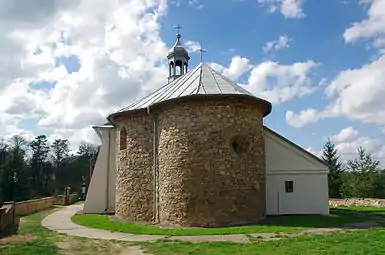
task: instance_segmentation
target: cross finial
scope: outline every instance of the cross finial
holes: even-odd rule
[[[198,50],[200,53],[200,62],[203,62],[203,53],[207,51],[202,47],[202,44]]]
[[[182,28],[180,24],[176,24],[178,25],[174,26],[175,29],[177,29],[177,33],[179,34],[181,28]]]

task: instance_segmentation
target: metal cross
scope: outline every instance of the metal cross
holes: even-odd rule
[[[198,50],[200,53],[200,62],[203,62],[203,53],[207,51],[202,47],[202,44],[201,46]]]
[[[177,33],[179,34],[180,30],[182,27],[181,28],[180,24],[176,24],[178,25],[174,26],[175,29],[177,29]]]

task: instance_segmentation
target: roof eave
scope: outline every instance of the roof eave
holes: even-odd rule
[[[110,114],[107,118],[107,119],[111,124],[115,126],[114,122],[114,118],[118,116],[124,115],[130,113],[135,113],[146,110],[149,111],[150,108],[152,108],[165,104],[173,102],[175,102],[187,99],[192,99],[208,97],[224,97],[229,96],[234,97],[245,98],[250,99],[254,101],[261,102],[266,106],[265,110],[263,114],[263,117],[265,117],[271,113],[272,109],[272,104],[269,102],[265,100],[251,95],[243,94],[193,94],[195,95],[190,95],[174,98],[148,105],[147,107],[140,108],[117,112]]]

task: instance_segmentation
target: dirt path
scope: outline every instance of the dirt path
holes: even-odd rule
[[[92,255],[96,254],[111,255],[142,255],[147,254],[141,247],[135,246],[129,246],[129,244],[118,243],[113,241],[101,240],[87,239],[85,240],[74,237],[66,236],[63,241],[55,243],[59,249],[59,253],[63,255]]]

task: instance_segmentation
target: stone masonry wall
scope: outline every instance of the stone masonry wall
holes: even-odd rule
[[[116,207],[115,212],[116,216],[122,219],[132,221],[152,221],[153,217],[153,122],[152,117],[145,112],[130,116],[124,116],[116,119],[117,129],[117,160],[116,164],[117,168],[116,179]],[[126,139],[126,150],[120,150],[120,131],[124,126],[127,134]]]
[[[225,98],[221,100],[189,101],[168,104],[159,110],[158,125],[158,142],[159,206],[159,219],[161,225],[213,227],[258,222],[265,214],[265,163],[262,115],[258,105],[244,99]]]
[[[372,206],[381,207],[385,206],[385,199],[362,198],[348,198],[346,199],[331,199],[329,200],[329,204],[334,207],[343,206]]]
[[[37,199],[30,200],[18,202],[15,203],[15,212],[17,216],[29,215],[30,214],[34,213],[51,208],[56,200],[55,196],[51,197],[48,197]]]

